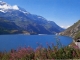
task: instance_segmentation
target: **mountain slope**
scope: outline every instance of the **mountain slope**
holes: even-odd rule
[[[77,42],[78,37],[79,39],[80,37],[80,19],[79,21],[75,23],[70,27],[63,32],[59,33],[62,35],[65,35],[73,37]]]
[[[48,20],[41,16],[32,14],[28,12],[24,9],[16,5],[12,6],[8,4],[5,2],[0,1],[0,17],[4,17],[5,18],[9,21],[14,23],[21,28],[31,33],[32,34],[53,34],[58,33],[64,30],[63,28],[59,27],[56,23],[52,21],[48,21]],[[6,5],[6,9],[5,7]]]
[[[18,34],[23,33],[24,30],[25,32],[25,30],[21,28],[14,23],[9,21],[2,17],[0,17],[0,34]],[[26,31],[26,32],[27,32],[28,31]]]

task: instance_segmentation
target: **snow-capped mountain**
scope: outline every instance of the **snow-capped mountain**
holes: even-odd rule
[[[6,3],[7,2],[0,1],[0,11],[4,13],[6,13],[8,9],[20,10],[19,9],[17,5],[12,6]]]
[[[6,19],[11,22],[13,22],[18,26],[23,29],[24,29],[29,32],[33,34],[53,34],[58,33],[62,31],[64,30],[56,24],[56,23],[52,21],[48,21],[48,20],[41,16],[32,14],[28,12],[23,8],[20,7],[16,5],[10,6],[12,5],[5,3],[7,2],[0,1],[0,17],[2,17]]]
[[[24,9],[16,5],[10,6],[12,5],[7,4],[6,2],[0,1],[0,11],[6,13],[8,9],[9,10],[18,10],[24,13],[30,13],[28,12]]]

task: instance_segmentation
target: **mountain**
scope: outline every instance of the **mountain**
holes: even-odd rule
[[[7,2],[0,1],[0,17],[2,17],[9,21],[13,23],[16,23],[14,24],[22,29],[27,31],[31,34],[53,34],[58,33],[64,30],[64,29],[58,26],[55,22],[51,21],[49,21],[43,17],[38,15],[32,14],[28,12],[24,9],[16,5],[12,6],[6,3]]]
[[[0,34],[16,34],[25,33],[23,32],[27,33],[28,33],[28,32],[18,26],[13,22],[11,22],[2,17],[0,17]]]
[[[59,33],[62,35],[70,36],[74,38],[74,39],[76,42],[79,38],[80,40],[80,19],[79,21],[75,23],[70,27],[63,32]]]

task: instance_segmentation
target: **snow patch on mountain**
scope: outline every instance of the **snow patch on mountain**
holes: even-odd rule
[[[15,5],[11,7],[13,8],[11,9],[19,10],[18,6],[17,5]]]
[[[0,9],[6,10],[4,9],[10,9],[19,10],[18,6],[16,5],[10,6],[12,5],[7,4],[6,2],[0,1]]]
[[[1,12],[5,13],[5,11],[1,10],[0,11]]]
[[[25,14],[31,14],[24,9],[16,5],[10,6],[12,5],[7,4],[6,2],[0,1],[0,12],[6,13],[6,11],[7,13],[9,9],[15,10],[19,10],[19,11],[24,13]]]
[[[25,14],[30,14],[30,13],[26,11],[18,10],[24,13]]]
[[[18,6],[16,5],[12,6],[8,5],[4,4],[6,5],[0,5],[0,9],[10,9],[19,10]]]

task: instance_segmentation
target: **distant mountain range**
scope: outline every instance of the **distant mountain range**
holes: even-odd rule
[[[24,9],[16,5],[12,6],[6,3],[7,2],[0,1],[0,29],[3,29],[1,30],[0,30],[1,32],[0,33],[2,34],[6,32],[7,33],[11,33],[9,34],[14,33],[12,34],[17,33],[23,33],[38,34],[53,34],[58,33],[63,31],[64,29],[58,26],[55,22],[51,21],[49,21],[43,17],[41,16],[32,14],[28,12]]]

